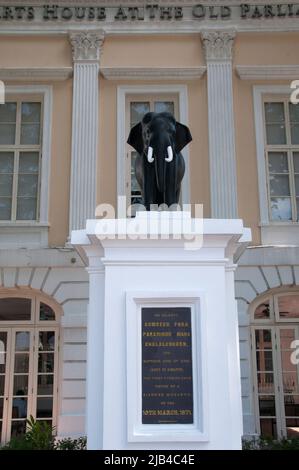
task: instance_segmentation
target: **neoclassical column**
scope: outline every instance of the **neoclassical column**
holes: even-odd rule
[[[207,69],[208,104],[209,144],[209,152],[211,199],[211,216],[214,218],[238,218],[237,199],[237,190],[235,144],[233,104],[232,73],[232,66],[233,46],[235,35],[234,31],[203,31],[201,36],[206,59]]]
[[[69,34],[72,48],[74,66],[73,89],[72,145],[71,168],[70,209],[69,231],[85,228],[86,218],[94,218],[96,205],[96,175],[98,140],[98,117],[99,69],[100,57],[105,35],[102,31],[90,32],[80,31]]]

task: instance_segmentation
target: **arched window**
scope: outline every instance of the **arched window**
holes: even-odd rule
[[[266,437],[299,437],[299,290],[278,291],[259,298],[251,305],[251,322],[253,326],[251,331],[253,358],[254,382],[256,413],[258,419],[257,424],[257,432]]]
[[[53,426],[56,426],[58,362],[59,324],[60,307],[52,300],[40,294],[32,294],[32,291],[22,291],[12,289],[0,294],[0,435],[2,443],[7,442],[11,437],[25,432],[26,426],[26,420],[31,414],[35,419],[46,421]]]

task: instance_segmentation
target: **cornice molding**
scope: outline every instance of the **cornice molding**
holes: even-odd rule
[[[167,80],[178,80],[182,79],[187,80],[191,80],[200,79],[204,74],[206,70],[206,66],[197,66],[199,67],[165,68],[157,67],[159,68],[143,67],[105,67],[101,68],[101,73],[105,79],[110,80],[148,80],[152,79]]]
[[[237,74],[241,80],[279,80],[284,79],[291,80],[296,79],[299,75],[299,65],[244,65],[240,65],[235,67]]]
[[[88,31],[70,32],[69,37],[72,49],[73,59],[74,62],[99,61],[101,54],[105,35],[103,29],[98,31]]]
[[[206,58],[206,61],[213,61],[232,60],[233,52],[233,48],[234,40],[236,35],[235,31],[216,31],[209,30],[201,32],[201,38]]]
[[[72,77],[73,72],[73,68],[71,67],[52,68],[48,67],[39,67],[17,68],[11,67],[7,68],[5,67],[0,69],[0,79],[4,81],[33,81],[37,80],[42,81],[63,81],[68,79]]]

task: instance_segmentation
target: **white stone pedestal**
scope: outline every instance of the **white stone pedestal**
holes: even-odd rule
[[[88,449],[241,449],[242,417],[237,312],[234,294],[234,268],[233,255],[242,243],[250,242],[250,231],[243,228],[242,220],[191,219],[189,213],[173,213],[138,213],[136,219],[112,220],[87,220],[86,230],[72,232],[72,243],[86,260],[90,277],[90,297],[88,318],[87,399],[87,431]],[[142,342],[141,310],[147,307],[189,307],[191,314],[192,346],[193,422],[186,424],[142,424]]]

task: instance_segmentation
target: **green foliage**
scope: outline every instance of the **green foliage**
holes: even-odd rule
[[[27,428],[26,433],[12,438],[8,444],[1,448],[1,450],[86,450],[86,438],[82,437],[75,439],[67,438],[55,441],[55,428],[45,421],[36,421],[31,415],[27,422]]]
[[[280,439],[264,438],[260,437],[255,439],[247,440],[243,440],[243,450],[299,450],[299,438],[286,438]]]
[[[32,444],[33,450],[52,450],[54,446],[54,435],[55,429],[45,421],[36,421],[31,415],[27,422],[27,430],[25,435],[27,440]]]
[[[81,437],[77,439],[75,439],[67,438],[59,440],[55,443],[55,450],[86,450],[87,441],[86,437]]]
[[[8,443],[0,449],[1,450],[34,450],[32,446],[32,443],[30,442],[26,439],[26,434],[15,437],[12,437],[9,443]]]

